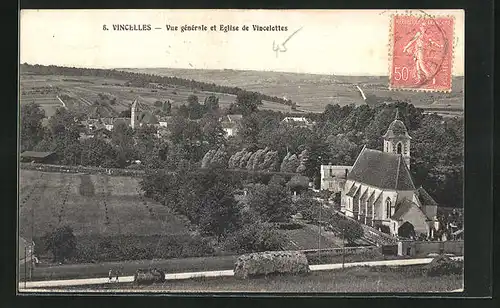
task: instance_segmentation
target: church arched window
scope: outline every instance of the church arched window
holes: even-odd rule
[[[401,154],[402,152],[402,146],[401,142],[397,144],[397,154]]]
[[[391,202],[390,198],[387,198],[386,201],[386,214],[387,216],[385,217],[390,218],[391,214]]]

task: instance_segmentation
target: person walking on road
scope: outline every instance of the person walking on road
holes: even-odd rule
[[[108,274],[109,282],[111,282],[112,278],[112,270],[110,269]]]
[[[119,273],[117,269],[116,271],[116,282],[120,281],[119,280]]]

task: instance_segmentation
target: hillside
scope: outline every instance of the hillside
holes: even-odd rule
[[[152,84],[143,84],[128,80],[97,76],[72,76],[56,74],[37,74],[26,72],[21,72],[20,79],[20,104],[36,102],[44,109],[48,117],[52,116],[57,108],[64,107],[98,117],[116,117],[122,111],[129,109],[132,102],[137,98],[140,104],[139,109],[154,111],[154,102],[169,100],[173,106],[179,106],[187,103],[187,98],[191,95],[196,95],[201,103],[210,95],[218,96],[220,106],[224,108],[235,102],[236,96],[234,94],[205,91],[182,85],[164,85],[157,87]],[[264,100],[262,109],[286,112],[290,110],[289,106],[275,102]],[[106,100],[106,105],[102,106],[102,96],[106,96],[110,100]]]
[[[170,211],[169,208],[150,200],[145,200],[138,191],[140,179],[129,177],[114,177],[99,175],[50,173],[28,170],[20,170],[19,217],[20,235],[30,238],[32,223],[35,236],[41,236],[58,226],[66,224],[72,227],[76,236],[87,235],[100,235],[105,236],[126,235],[180,234],[188,232],[188,227],[184,221]]]
[[[388,76],[341,76],[260,71],[216,70],[186,69],[162,68],[125,68],[120,70],[131,72],[152,74],[164,76],[175,76],[181,78],[192,79],[203,82],[209,82],[224,86],[238,87],[251,91],[255,91],[272,96],[285,97],[297,103],[299,109],[308,112],[322,112],[327,104],[337,104],[344,105],[353,103],[358,105],[365,103],[355,86],[358,85],[364,92],[367,97],[367,103],[371,104],[394,100],[406,100],[418,107],[425,108],[454,108],[463,109],[463,99],[464,77],[453,77],[453,88],[451,93],[430,93],[407,91],[388,91]]]

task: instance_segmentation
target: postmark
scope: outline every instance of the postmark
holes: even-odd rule
[[[390,56],[389,89],[394,90],[411,90],[437,92],[451,92],[452,78],[454,26],[454,18],[449,16],[432,16],[423,14],[418,16],[414,15],[393,15],[391,19]]]

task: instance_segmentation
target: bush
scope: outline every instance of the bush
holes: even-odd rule
[[[427,275],[432,277],[437,276],[447,275],[454,274],[462,274],[463,270],[463,262],[455,261],[444,255],[436,256],[427,267]]]
[[[249,277],[253,277],[272,274],[305,274],[309,272],[309,265],[306,257],[304,253],[293,251],[278,251],[276,252],[271,252],[253,253],[240,256],[235,263],[234,273],[235,277],[245,279]]]
[[[261,223],[252,223],[244,225],[243,227],[226,239],[224,246],[225,250],[237,253],[264,252],[262,251],[279,250],[283,248],[283,244],[287,242],[286,236],[279,232],[276,228],[271,225]]]

